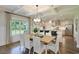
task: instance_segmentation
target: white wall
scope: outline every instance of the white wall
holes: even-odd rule
[[[22,39],[20,35],[12,36],[10,34],[10,27],[9,22],[11,19],[12,15],[8,14],[4,13],[6,12],[0,11],[0,46],[5,45],[11,43],[16,42]],[[15,18],[19,18],[19,19],[27,22],[28,20],[29,22],[29,19],[25,17],[16,16],[18,17]]]
[[[16,42],[21,40],[22,39],[20,35],[15,35],[17,36],[11,36],[11,38],[12,42]]]
[[[76,40],[74,40],[76,43],[77,44],[76,47],[79,48],[79,17],[75,17],[74,22],[74,39]],[[77,26],[76,25],[76,19],[77,21]],[[76,30],[76,26],[77,28],[77,32]]]
[[[0,46],[7,44],[6,43],[6,24],[5,13],[1,11],[0,12]]]

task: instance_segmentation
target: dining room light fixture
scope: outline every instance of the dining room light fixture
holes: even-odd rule
[[[37,11],[35,16],[37,16],[32,20],[36,23],[39,23],[41,20],[39,16],[38,15],[38,5],[36,5],[36,9]]]

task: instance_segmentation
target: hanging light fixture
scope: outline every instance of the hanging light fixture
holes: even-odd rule
[[[36,13],[36,17],[34,18],[34,22],[37,23],[39,23],[41,20],[39,16],[38,15],[38,5],[36,5],[37,12]]]

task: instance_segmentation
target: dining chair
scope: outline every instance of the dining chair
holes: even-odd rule
[[[25,43],[24,36],[20,34],[19,38],[20,36],[20,51],[23,52],[25,51]]]
[[[24,40],[25,48],[25,49],[29,49],[29,55],[33,44],[31,43],[33,43],[30,39],[30,35],[28,34],[27,33],[24,37],[25,42]]]
[[[40,30],[39,33],[40,35],[44,35],[44,31],[42,30]]]
[[[51,36],[51,32],[50,30],[47,34],[46,32],[46,36]]]
[[[33,36],[33,41],[34,53],[36,53],[41,54],[44,50],[44,45],[40,42],[41,38],[36,36]]]
[[[55,40],[57,41],[49,43],[48,45],[48,49],[49,49],[55,53],[56,55],[59,51],[59,37],[58,34],[56,39]]]

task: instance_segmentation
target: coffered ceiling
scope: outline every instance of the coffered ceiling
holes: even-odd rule
[[[38,11],[39,15],[41,18],[46,20],[47,19],[57,19],[55,18],[62,19],[60,18],[64,19],[67,18],[71,18],[75,15],[79,15],[79,6],[77,5],[38,5]],[[35,5],[0,5],[0,10],[6,11],[14,13],[21,15],[28,16],[32,18],[34,18],[36,14],[37,10]]]

